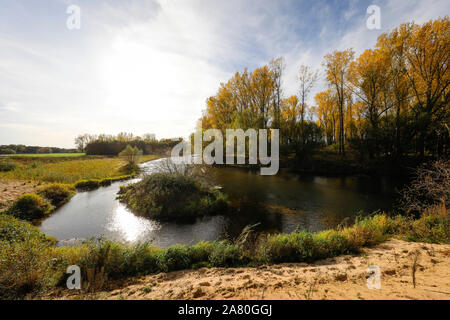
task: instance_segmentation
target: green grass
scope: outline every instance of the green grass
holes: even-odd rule
[[[402,216],[390,217],[384,214],[379,214],[359,220],[352,226],[314,233],[303,231],[297,231],[290,234],[277,234],[248,237],[248,228],[236,241],[225,241],[201,242],[191,246],[175,245],[167,249],[161,249],[147,243],[142,243],[131,246],[108,240],[92,240],[76,247],[56,247],[53,241],[41,233],[32,225],[5,214],[0,214],[0,292],[0,298],[22,298],[30,294],[35,295],[46,290],[51,290],[58,286],[64,286],[67,276],[65,272],[68,265],[78,265],[82,270],[83,289],[91,291],[101,290],[108,287],[108,280],[112,280],[155,273],[202,267],[229,267],[252,266],[285,262],[310,262],[349,253],[358,253],[361,248],[378,244],[392,237],[413,241],[450,244],[450,216],[444,208],[432,208],[417,220]]]
[[[42,158],[46,158],[51,157],[49,158],[69,157],[80,157],[85,155],[85,153],[49,153],[47,154],[10,154],[0,155],[0,157],[16,157],[18,158],[23,157],[27,158],[31,157]]]

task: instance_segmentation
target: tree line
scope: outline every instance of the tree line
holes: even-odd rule
[[[164,154],[171,150],[175,145],[182,141],[182,138],[157,140],[154,134],[145,134],[141,136],[136,136],[131,133],[122,132],[116,135],[102,134],[97,135],[87,134],[80,135],[75,138],[75,143],[79,150],[86,153],[88,155],[109,155],[113,156],[117,155],[128,146],[141,150],[144,155],[153,154]]]
[[[36,154],[59,153],[74,153],[78,151],[75,149],[69,149],[53,147],[28,146],[24,145],[19,145],[12,144],[8,145],[0,145],[0,154]]]
[[[421,24],[406,23],[379,37],[374,48],[365,51],[357,57],[352,49],[331,52],[324,57],[322,73],[325,77],[328,88],[314,96],[315,106],[306,104],[319,78],[319,71],[313,70],[308,66],[301,65],[298,74],[298,94],[286,97],[283,90],[282,81],[285,67],[283,58],[274,59],[268,64],[252,71],[236,72],[232,78],[220,85],[216,95],[208,98],[205,109],[199,123],[203,129],[215,128],[223,131],[228,128],[254,129],[273,128],[280,129],[280,152],[286,154],[294,153],[299,158],[319,147],[333,149],[344,157],[349,149],[365,160],[383,157],[398,160],[408,156],[423,158],[427,156],[436,157],[448,157],[450,149],[450,119],[449,96],[450,73],[448,69],[450,53],[450,22],[447,16]]]

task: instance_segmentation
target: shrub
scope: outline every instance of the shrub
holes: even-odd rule
[[[241,252],[238,246],[228,241],[222,241],[214,243],[212,252],[210,253],[209,260],[212,266],[219,267],[235,267],[243,264],[241,260]]]
[[[191,261],[188,251],[186,247],[181,245],[175,245],[163,251],[158,255],[158,266],[161,271],[166,272],[185,269],[189,268]]]
[[[133,175],[140,172],[141,171],[140,167],[136,164],[132,163],[129,163],[120,168],[119,172],[125,175]]]
[[[102,288],[108,279],[117,279],[123,277],[124,272],[123,269],[123,254],[126,249],[126,247],[120,243],[107,240],[98,239],[89,241],[84,244],[86,250],[85,254],[81,256],[80,260],[76,263],[82,271],[82,276],[87,279],[90,287],[85,289],[93,290]]]
[[[123,187],[119,190],[119,198],[135,211],[152,218],[166,219],[171,218],[190,218],[203,215],[222,212],[227,208],[226,197],[218,191],[211,191],[197,183],[194,178],[179,174],[156,173],[147,176],[137,183]]]
[[[314,252],[314,239],[311,233],[304,231],[294,232],[290,234],[268,235],[266,245],[266,258],[268,261],[277,263],[284,262],[294,262],[311,261],[315,257]]]
[[[54,208],[47,200],[38,195],[34,194],[24,194],[18,198],[7,211],[9,213],[20,219],[30,220],[42,218],[52,212]]]
[[[208,262],[209,258],[209,257],[214,249],[214,244],[210,242],[203,242],[203,241],[188,247],[188,253],[190,257],[191,261],[192,264],[196,264]]]
[[[38,228],[33,226],[29,223],[25,221],[16,218],[10,215],[0,213],[0,241],[6,242],[10,244],[15,243],[21,242],[25,242],[31,240],[38,240],[41,242],[47,242],[49,245],[55,241],[52,238],[47,236],[40,232]]]
[[[36,291],[56,285],[58,279],[54,278],[53,267],[51,263],[51,258],[48,254],[48,248],[55,243],[53,240],[40,233],[39,230],[28,223],[17,219],[9,215],[0,214],[0,299],[13,299],[22,298],[28,294]]]
[[[99,186],[110,186],[112,183],[112,179],[110,178],[104,178],[106,179],[102,179],[99,184],[101,185]]]
[[[130,165],[135,165],[140,162],[139,161],[139,160],[143,153],[142,150],[141,150],[136,147],[130,146],[132,145],[127,145],[126,148],[119,153],[119,157],[121,157],[125,159]]]
[[[96,179],[90,179],[88,180],[81,180],[75,183],[75,188],[78,189],[87,191],[88,190],[93,190],[100,187],[100,180]]]
[[[5,172],[14,170],[17,166],[16,163],[12,162],[0,162],[0,172]]]
[[[124,272],[123,275],[129,275],[133,276],[138,275],[144,275],[160,271],[158,264],[158,253],[162,250],[148,244],[146,243],[139,243],[125,251],[123,255],[123,268]]]
[[[402,195],[402,198],[400,202],[401,206],[406,212],[419,213],[419,214],[431,207],[438,205],[443,204],[444,206],[450,202],[450,161],[446,160],[439,160],[434,162],[421,165],[415,172],[415,176],[411,184],[406,187],[401,191]]]
[[[429,243],[445,243],[450,244],[450,216],[444,207],[436,207],[428,209],[420,219],[412,221],[410,225],[411,227],[405,233],[405,239],[411,241],[417,241]]]
[[[70,200],[70,199],[75,193],[75,189],[72,185],[66,184],[54,183],[45,186],[39,189],[38,194],[44,197],[50,201],[56,207],[60,206]]]

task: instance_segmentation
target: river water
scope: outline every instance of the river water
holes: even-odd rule
[[[167,247],[174,244],[191,244],[204,240],[211,240],[237,236],[246,225],[258,224],[256,229],[260,231],[270,231],[291,232],[297,228],[317,231],[334,227],[346,219],[351,222],[357,215],[367,215],[378,209],[388,211],[392,210],[398,195],[396,191],[405,181],[384,177],[324,177],[312,175],[282,174],[271,176],[261,176],[258,171],[253,172],[246,170],[226,167],[212,169],[211,179],[218,185],[222,186],[224,191],[233,202],[239,202],[239,208],[224,216],[203,217],[193,221],[180,223],[170,222],[160,222],[135,215],[116,199],[117,193],[121,185],[138,181],[116,182],[110,186],[87,192],[79,192],[66,204],[40,223],[41,231],[57,238],[61,245],[74,243],[78,240],[100,237],[132,243],[143,241],[151,241],[159,247]],[[162,159],[142,164],[144,171],[151,173]]]

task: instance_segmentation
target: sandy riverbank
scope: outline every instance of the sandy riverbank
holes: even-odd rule
[[[20,181],[14,180],[6,180],[0,179],[0,211],[5,209],[21,195],[25,193],[31,193],[36,191],[38,187],[37,188],[37,183]]]
[[[84,296],[82,298],[103,299],[362,299],[450,299],[450,246],[407,242],[396,240],[390,240],[378,246],[364,249],[362,254],[342,256],[336,258],[323,260],[313,264],[299,263],[284,264],[254,268],[206,268],[157,274],[113,284],[113,290]],[[381,271],[381,289],[369,289],[366,282],[369,275],[366,271],[369,265],[377,265]],[[64,291],[53,296],[53,298],[81,298],[76,293]],[[414,262],[416,256],[416,287],[414,288],[412,275]]]

